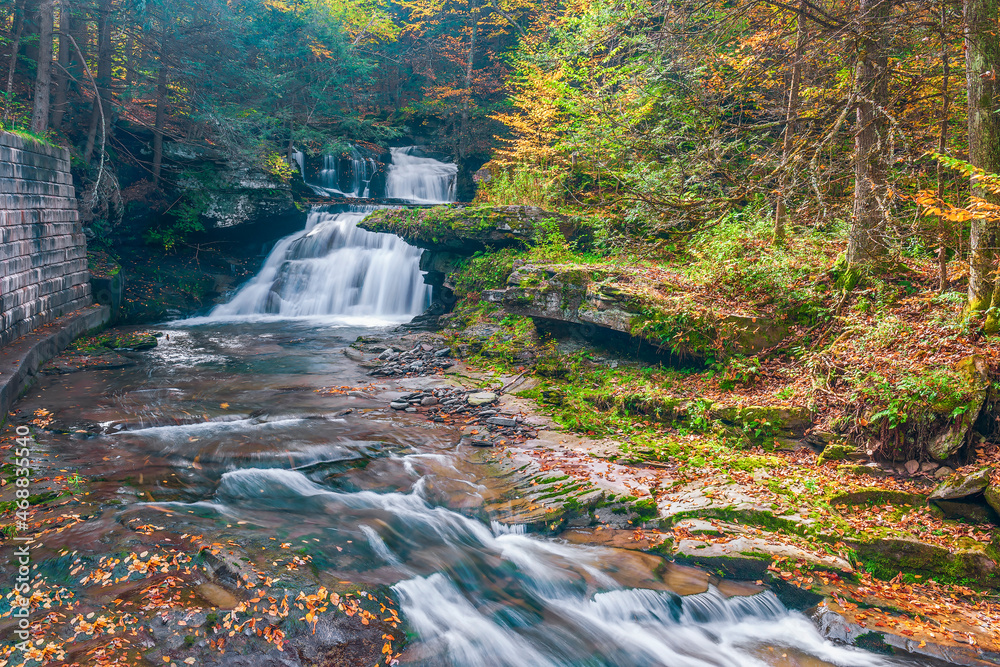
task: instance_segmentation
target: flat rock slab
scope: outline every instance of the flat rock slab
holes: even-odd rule
[[[497,394],[491,392],[479,392],[468,395],[467,400],[468,404],[472,406],[477,406],[486,405],[494,402],[498,399]]]
[[[740,536],[726,542],[711,542],[694,539],[684,539],[679,541],[675,549],[675,555],[701,565],[713,568],[717,567],[738,577],[751,579],[762,576],[774,557],[785,557],[794,561],[801,560],[820,568],[845,572],[853,572],[853,568],[846,560],[826,554],[821,554],[792,545],[755,537]]]
[[[90,353],[79,352],[64,354],[59,356],[43,368],[42,373],[56,373],[63,374],[86,370],[123,368],[132,365],[136,362],[112,350],[100,350]]]

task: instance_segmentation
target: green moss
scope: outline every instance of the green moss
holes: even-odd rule
[[[633,503],[632,508],[641,522],[649,521],[654,519],[658,516],[659,510],[657,503],[652,497],[647,499],[639,500]]]
[[[840,461],[845,459],[858,453],[858,450],[852,445],[845,444],[829,443],[824,449],[817,462],[819,465],[829,461]]]
[[[886,643],[883,635],[876,632],[869,632],[856,638],[855,645],[859,648],[875,653],[886,655],[894,655],[896,652],[894,648]]]

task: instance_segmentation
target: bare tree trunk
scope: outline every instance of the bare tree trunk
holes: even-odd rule
[[[892,0],[861,0],[859,24],[863,30],[859,40],[861,49],[856,82],[859,92],[859,101],[856,113],[857,123],[855,146],[855,183],[853,217],[849,234],[847,255],[849,275],[844,287],[851,288],[856,283],[862,269],[876,267],[886,256],[884,235],[887,212],[885,204],[887,189],[886,145],[888,124],[884,109],[888,95],[889,70],[884,25],[889,16]]]
[[[38,21],[39,25],[39,39],[37,69],[34,88],[33,107],[31,124],[32,132],[42,137],[48,131],[51,87],[51,73],[52,67],[54,8],[55,0],[43,0],[39,7]]]
[[[161,177],[163,154],[164,129],[166,118],[166,110],[168,87],[168,73],[167,58],[169,54],[169,39],[166,27],[161,38],[160,63],[157,80],[156,109],[154,133],[152,170],[154,185],[159,185]]]
[[[68,29],[68,17],[69,11],[68,0],[59,0],[59,42],[58,61],[59,65],[55,70],[54,80],[55,90],[51,119],[51,126],[57,130],[61,129],[68,102],[68,90],[69,80],[67,74],[69,66],[71,49],[67,35]]]
[[[942,100],[941,122],[939,134],[938,153],[943,155],[947,149],[948,128],[950,105],[950,66],[947,48],[946,19],[946,4],[942,1],[940,9],[940,27],[942,74]],[[943,293],[948,288],[947,259],[947,234],[946,223],[943,215],[938,215],[938,240],[939,246],[937,255],[939,272],[939,292]],[[943,165],[939,159],[936,170],[937,184],[937,199],[942,202],[944,196],[944,186]]]
[[[800,4],[797,19],[796,44],[790,78],[783,147],[782,170],[779,179],[778,195],[775,207],[773,242],[780,245],[785,239],[787,222],[786,203],[790,181],[790,161],[795,137],[799,102],[799,91],[801,79],[801,67],[807,33],[805,26],[805,17],[806,1],[802,0]]]
[[[101,0],[98,21],[98,56],[97,77],[100,96],[104,111],[105,135],[110,131],[110,122],[112,114],[112,93],[111,89],[113,65],[112,59],[113,53],[113,46],[111,42],[111,0]],[[98,126],[101,121],[100,105],[95,98],[85,148],[83,154],[84,161],[89,163],[92,157],[98,131]]]
[[[9,101],[13,94],[13,87],[15,74],[19,56],[21,38],[24,27],[24,8],[17,2],[14,3],[14,36],[10,62],[8,72],[6,94]]]
[[[463,160],[467,157],[468,145],[468,125],[472,92],[472,76],[474,68],[474,60],[478,29],[478,20],[479,16],[478,7],[475,7],[471,13],[472,19],[471,35],[465,75],[465,98],[462,110],[459,132],[459,140],[458,159]]]
[[[135,82],[135,66],[137,58],[138,45],[135,39],[134,35],[130,35],[128,39],[126,50],[125,77],[125,86],[128,90]]]
[[[1000,115],[995,112],[1000,101],[996,72],[1000,64],[1000,36],[997,31],[998,0],[964,0],[966,69],[968,100],[968,127],[969,159],[971,164],[992,173],[1000,173]],[[996,314],[1000,293],[994,273],[997,267],[998,223],[987,219],[973,219],[971,223],[970,248],[969,308],[974,311],[988,311],[984,328],[990,333],[1000,329],[1000,317]],[[988,194],[972,182],[972,195],[985,198]]]

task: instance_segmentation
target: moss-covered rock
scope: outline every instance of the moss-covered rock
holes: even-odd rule
[[[652,283],[642,273],[622,268],[576,264],[526,265],[515,268],[509,277],[506,288],[485,292],[486,298],[512,313],[550,320],[604,328],[630,335],[679,356],[696,358],[721,357],[734,353],[752,354],[780,342],[789,332],[787,321],[761,316],[733,315],[715,310],[697,300],[695,294],[665,282]]]
[[[992,471],[992,467],[986,466],[966,475],[955,474],[943,481],[932,493],[929,498],[933,501],[965,498],[983,493],[989,485]]]
[[[544,238],[553,233],[560,233],[567,239],[577,238],[582,232],[581,226],[565,216],[535,207],[517,206],[500,207],[482,206],[437,206],[422,208],[384,209],[375,211],[358,224],[360,228],[375,232],[391,233],[403,238],[410,243],[430,250],[469,254],[486,248],[525,245]]]
[[[993,508],[994,511],[1000,514],[1000,485],[994,484],[990,484],[985,491],[985,499],[988,505]]]
[[[727,424],[743,427],[756,426],[765,428],[776,435],[800,436],[814,423],[810,412],[806,407],[783,405],[769,406],[729,406],[715,404],[709,410],[709,416],[722,421]]]
[[[849,541],[848,545],[854,549],[858,558],[869,572],[881,578],[890,579],[900,572],[922,575],[946,583],[972,584],[980,587],[997,588],[1000,584],[1000,566],[986,553],[987,545],[979,545],[973,548],[951,551],[943,547],[905,538],[885,538],[868,541]]]
[[[859,456],[861,454],[855,446],[847,443],[830,442],[824,448],[817,462],[820,464],[831,461],[841,461]]]
[[[967,384],[969,391],[959,399],[957,393],[948,400],[943,400],[932,408],[948,425],[926,443],[926,450],[934,460],[943,461],[956,454],[968,441],[970,431],[977,419],[988,396],[990,386],[988,368],[984,360],[979,355],[972,355],[956,364],[953,370],[957,376]]]

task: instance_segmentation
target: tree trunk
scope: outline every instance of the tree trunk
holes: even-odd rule
[[[138,59],[138,50],[139,48],[134,36],[130,35],[128,39],[126,50],[125,75],[125,85],[126,89],[130,89],[135,81],[136,68],[135,66]]]
[[[165,28],[161,39],[160,60],[160,65],[157,78],[156,109],[153,148],[153,159],[152,170],[154,185],[158,186],[161,178],[163,151],[164,128],[166,119],[166,110],[168,87],[168,71],[167,60],[169,49],[169,39]]]
[[[939,134],[938,153],[944,155],[947,145],[950,104],[950,66],[947,48],[946,17],[946,4],[942,1],[940,9],[940,29],[942,72],[942,101],[941,122]],[[947,263],[947,230],[944,215],[938,215],[938,244],[939,292],[943,293],[947,288],[948,284]],[[939,201],[943,201],[944,195],[944,186],[943,165],[939,159],[936,170],[937,184],[937,197]]]
[[[858,105],[856,113],[855,166],[855,182],[853,216],[849,233],[847,259],[850,270],[846,287],[853,287],[863,270],[876,267],[885,257],[887,251],[884,236],[888,212],[886,207],[887,181],[886,154],[888,150],[887,139],[888,124],[884,109],[887,102],[889,71],[884,25],[890,14],[891,0],[861,0],[859,23],[863,32],[859,37],[860,55],[857,71]]]
[[[465,98],[462,110],[459,132],[458,158],[460,162],[467,157],[468,145],[468,125],[472,93],[472,76],[474,68],[474,60],[478,29],[478,22],[479,14],[477,5],[471,12],[472,21],[470,42],[465,75]]]
[[[111,89],[113,66],[113,45],[111,41],[111,0],[101,0],[99,11],[98,26],[98,52],[97,81],[101,102],[95,99],[93,105],[90,124],[83,156],[84,161],[89,163],[92,157],[101,118],[101,109],[103,104],[104,127],[102,129],[106,137],[110,129],[110,123],[112,115],[112,93]]]
[[[778,195],[775,208],[773,243],[780,244],[785,240],[787,220],[786,209],[786,200],[790,183],[790,161],[795,136],[799,103],[799,91],[801,79],[801,66],[805,45],[806,36],[805,19],[806,0],[801,1],[797,18],[796,44],[790,77],[786,115],[786,122],[783,146],[782,169],[779,179]]]
[[[40,0],[23,0],[23,19],[24,25],[22,33],[21,45],[24,57],[27,62],[37,63],[38,59],[38,49],[39,41],[36,39],[39,35],[39,22]]]
[[[53,42],[54,5],[56,0],[43,0],[39,7],[38,19],[39,37],[37,70],[35,79],[31,128],[36,135],[43,136],[48,131],[50,103]]]
[[[57,130],[61,129],[68,102],[68,90],[69,80],[67,74],[70,62],[70,52],[72,47],[66,34],[68,30],[68,17],[69,13],[68,0],[61,0],[58,2],[59,8],[59,36],[58,67],[56,67],[54,76],[55,90],[51,120],[52,127]]]
[[[996,72],[1000,64],[1000,36],[997,31],[998,0],[964,0],[966,71],[968,99],[968,128],[969,160],[972,165],[992,173],[1000,173],[1000,114],[995,113],[1000,101]],[[985,327],[988,332],[997,331],[1000,320],[995,309],[1000,296],[995,273],[997,264],[998,223],[987,219],[973,219],[971,223],[970,249],[969,305],[971,310],[982,311],[988,310]],[[973,182],[972,195],[985,198],[987,194]]]
[[[23,8],[15,1],[14,8],[14,33],[13,44],[8,72],[6,94],[9,102],[13,94],[13,90],[14,78],[19,57],[20,45],[21,38],[24,26],[24,19]]]

